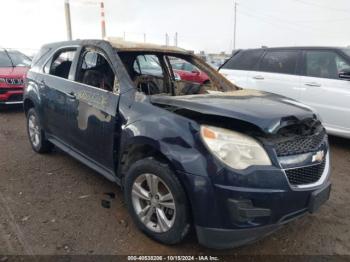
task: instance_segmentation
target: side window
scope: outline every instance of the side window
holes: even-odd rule
[[[95,52],[88,52],[84,55],[84,59],[82,61],[82,69],[90,69],[97,66],[97,62],[98,54]]]
[[[241,51],[236,54],[225,63],[222,67],[222,69],[244,70],[253,70],[255,65],[256,65],[264,51],[262,50],[248,50],[244,51]]]
[[[275,73],[291,74],[295,74],[296,72],[296,67],[298,56],[298,51],[289,50],[291,51],[286,50],[288,51],[268,51],[263,58],[260,64],[260,71]]]
[[[72,63],[73,60],[76,53],[76,50],[65,50],[55,54],[53,58],[52,63],[46,66],[45,67],[44,71],[49,74],[52,75],[63,78],[68,79],[69,74]]]
[[[195,73],[202,72],[196,66],[189,62],[183,59],[175,57],[168,57],[170,62],[171,67],[175,72],[179,70],[182,71],[186,71],[184,72],[178,72],[182,74],[197,72]]]
[[[54,55],[49,71],[49,74],[52,75],[68,79],[69,73],[76,51],[77,50],[66,50]]]
[[[183,68],[184,64],[180,62],[173,62],[173,60],[170,61],[170,62],[173,69],[179,70],[183,70]]]
[[[195,70],[199,71],[199,69],[198,69],[193,65],[187,62],[184,62],[184,66],[183,67],[185,71],[190,72],[194,71]]]
[[[82,53],[81,59],[77,70],[76,81],[94,87],[103,89],[107,91],[113,91],[115,79],[115,75],[109,63],[106,58],[102,54],[97,51],[93,50],[89,50]]]
[[[318,51],[306,51],[305,60],[306,58],[306,75],[314,77],[325,78],[337,79],[340,72],[345,69],[350,69],[350,64],[335,52],[331,51]]]
[[[350,70],[350,63],[348,62],[338,55],[337,55],[335,59],[336,60],[337,70],[338,74],[343,71],[346,70]]]
[[[133,65],[135,72],[141,75],[147,75],[159,77],[163,77],[163,73],[161,65],[159,60],[157,56],[155,55],[140,55],[136,57],[136,58]]]

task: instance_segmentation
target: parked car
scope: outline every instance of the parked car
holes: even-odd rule
[[[350,109],[349,105],[350,97],[350,48],[306,47],[296,47],[286,48],[270,48],[243,50],[237,53],[221,67],[220,72],[224,75],[231,81],[242,88],[248,88],[266,91],[282,95],[299,101],[313,108],[319,113],[329,134],[350,138]]]
[[[123,188],[127,207],[133,220],[139,229],[152,238],[162,243],[173,244],[180,242],[194,225],[200,243],[211,248],[226,248],[242,245],[256,240],[276,230],[286,223],[310,212],[315,212],[330,196],[330,177],[329,146],[325,130],[314,112],[293,100],[269,93],[251,90],[240,90],[203,61],[185,50],[177,48],[99,40],[78,40],[44,45],[35,59],[27,77],[24,98],[24,109],[27,120],[28,137],[34,152],[46,153],[56,146]],[[174,69],[168,61],[177,58],[183,59],[205,72],[211,80],[209,85],[175,79]],[[145,61],[152,63],[152,73],[148,70],[150,66]]]
[[[173,68],[175,73],[177,73],[182,80],[190,81],[202,84],[208,84],[209,82],[209,78],[207,74],[203,72],[193,65],[181,59],[178,59],[174,60],[170,60],[170,62]]]
[[[28,57],[18,51],[12,50],[0,49],[0,106],[12,104],[21,104],[23,99],[24,78],[26,73],[30,67],[31,61]]]

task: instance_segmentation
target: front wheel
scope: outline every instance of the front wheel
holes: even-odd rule
[[[167,165],[158,161],[153,158],[148,158],[137,161],[132,165],[127,173],[125,180],[125,199],[130,213],[133,220],[140,230],[152,238],[164,244],[175,244],[181,241],[188,233],[190,226],[189,219],[188,204],[185,193],[182,186],[177,178]]]
[[[42,129],[39,119],[38,115],[33,107],[28,111],[27,116],[27,131],[29,139],[29,140],[34,151],[38,153],[45,153],[51,151],[51,150],[53,146],[45,137],[45,133]]]

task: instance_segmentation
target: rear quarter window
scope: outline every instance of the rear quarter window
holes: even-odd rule
[[[245,50],[247,51],[242,51],[236,54],[225,63],[222,67],[222,69],[241,70],[253,70],[255,66],[264,52],[263,50]]]

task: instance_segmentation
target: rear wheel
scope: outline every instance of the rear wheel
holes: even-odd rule
[[[174,244],[180,242],[187,234],[190,228],[188,207],[188,203],[182,186],[175,175],[166,164],[160,162],[151,157],[135,162],[130,168],[126,176],[125,183],[125,197],[128,208],[133,220],[140,230],[152,238],[160,242],[167,244]]]
[[[34,151],[38,153],[44,153],[48,152],[52,150],[53,146],[45,137],[45,133],[42,129],[39,119],[38,115],[35,110],[34,108],[30,108],[27,114],[27,131],[29,139],[29,140]]]

